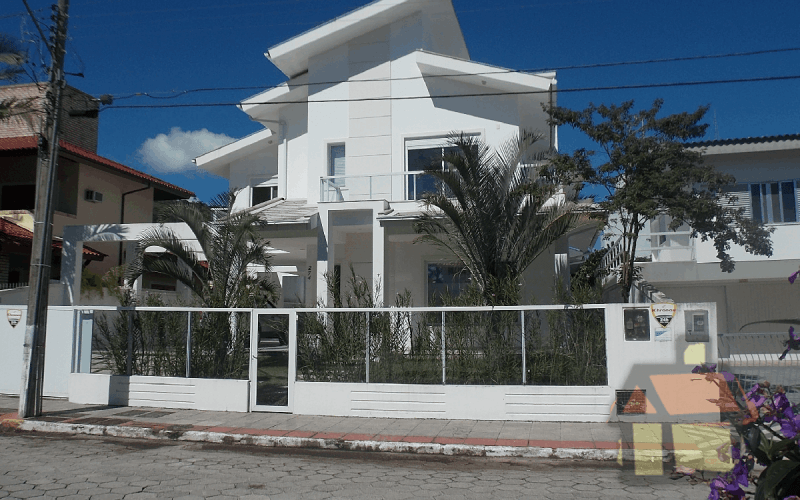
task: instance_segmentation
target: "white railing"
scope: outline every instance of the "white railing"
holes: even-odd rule
[[[381,200],[394,201],[409,201],[420,200],[425,192],[434,192],[436,188],[436,181],[423,171],[410,171],[393,173],[337,176],[324,176],[320,178],[320,202],[359,201]]]
[[[637,253],[650,253],[651,261],[656,262],[681,261],[696,261],[695,239],[691,237],[691,231],[669,231],[665,232],[653,232],[643,236],[651,236],[651,245],[646,247],[637,246]],[[608,246],[608,250],[601,262],[601,268],[605,270],[612,270],[619,269],[624,260],[624,255],[622,238],[620,237]],[[666,239],[662,242],[653,244],[653,239],[660,239],[662,236]],[[681,244],[680,238],[688,239],[688,244]]]
[[[14,289],[28,286],[28,282],[21,282],[17,283],[0,283],[0,290]]]

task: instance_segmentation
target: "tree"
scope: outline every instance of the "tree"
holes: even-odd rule
[[[521,303],[520,281],[524,271],[543,251],[573,228],[579,216],[573,199],[554,178],[540,175],[543,153],[533,153],[533,147],[540,135],[525,132],[511,139],[495,151],[479,140],[463,134],[452,134],[449,142],[457,151],[444,154],[445,170],[439,162],[425,172],[439,182],[437,191],[424,196],[425,212],[414,228],[423,235],[418,240],[430,242],[451,252],[469,271],[472,282],[486,305],[512,305]]]
[[[734,208],[731,196],[725,191],[735,183],[734,177],[716,171],[713,166],[704,164],[701,153],[687,148],[688,141],[703,137],[708,124],[700,123],[709,107],[701,107],[692,113],[685,112],[662,117],[658,115],[664,103],[658,98],[651,108],[634,112],[634,101],[609,106],[592,104],[580,112],[561,107],[545,108],[553,125],[568,125],[583,132],[600,147],[603,159],[595,162],[596,152],[582,148],[570,154],[560,154],[554,159],[553,168],[558,175],[580,180],[606,190],[608,196],[598,203],[606,212],[617,216],[621,227],[622,263],[618,277],[624,301],[628,301],[635,278],[634,262],[638,237],[645,224],[659,216],[668,216],[670,230],[676,230],[686,223],[691,227],[692,237],[700,237],[702,241],[713,240],[721,268],[725,272],[733,271],[735,263],[728,252],[731,244],[742,245],[749,253],[769,256],[772,252],[769,231],[760,224],[745,217],[743,209]]]
[[[232,213],[231,209],[233,193],[224,193],[213,200],[210,206],[183,201],[160,206],[158,217],[161,222],[184,222],[189,228],[206,260],[202,260],[193,246],[180,238],[170,229],[163,226],[155,227],[146,232],[138,244],[135,258],[126,271],[127,280],[134,280],[146,272],[156,272],[172,277],[189,288],[204,306],[223,308],[246,307],[262,307],[274,301],[277,293],[275,285],[267,278],[252,272],[253,266],[261,266],[268,272],[272,263],[268,251],[268,243],[257,232],[258,216],[243,211]],[[217,222],[212,222],[212,208],[224,209],[224,215]],[[145,251],[153,246],[165,249],[158,257],[151,257]]]
[[[146,232],[138,243],[135,258],[126,270],[126,279],[134,280],[146,272],[160,273],[173,278],[188,287],[205,308],[242,308],[271,306],[277,295],[276,287],[269,279],[255,271],[270,271],[271,259],[268,253],[268,242],[257,233],[258,217],[248,212],[232,212],[233,193],[225,193],[215,198],[210,205],[183,201],[164,204],[158,208],[158,219],[162,222],[184,222],[194,236],[194,242],[182,241],[175,232],[164,226],[155,227]],[[192,331],[192,372],[194,376],[217,378],[238,378],[247,373],[250,323],[246,313],[205,312],[193,316]],[[159,246],[159,255],[151,256],[145,251]],[[214,208],[223,212],[222,217],[214,221]],[[162,320],[169,321],[169,314]],[[138,317],[142,322],[147,318]]]
[[[22,49],[17,41],[9,36],[4,34],[0,34],[0,81],[6,81],[15,82],[24,71],[23,66],[26,60],[26,52]],[[0,119],[9,117],[17,108],[26,107],[27,102],[9,98],[9,99],[0,100]]]

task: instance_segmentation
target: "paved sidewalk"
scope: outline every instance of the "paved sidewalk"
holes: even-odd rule
[[[660,424],[588,423],[408,419],[310,416],[275,413],[238,413],[166,409],[79,405],[60,399],[44,399],[42,417],[20,420],[17,415],[18,397],[0,395],[0,425],[27,431],[104,435],[121,437],[209,442],[271,446],[456,455],[594,459],[599,460],[644,460],[654,465],[670,460],[676,452],[695,460],[715,457],[718,443],[703,439],[689,443],[662,442],[664,436],[669,440],[673,433],[661,433]],[[651,436],[642,435],[642,431],[651,432]]]

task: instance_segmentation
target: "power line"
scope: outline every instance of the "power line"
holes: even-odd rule
[[[437,75],[363,79],[325,81],[294,85],[298,87],[314,85],[330,85],[355,82],[383,82],[416,80],[426,78],[443,78],[492,75],[517,73],[522,74],[543,73],[551,71],[558,71],[612,67],[633,65],[654,64],[740,57],[800,51],[800,47],[783,48],[731,53],[702,55],[630,61],[623,61],[577,65],[559,66],[547,68],[514,70],[500,68],[491,71],[467,73],[458,73]],[[255,86],[213,87],[175,91],[172,95],[162,96],[151,95],[157,92],[145,92],[135,93],[119,96],[114,96],[115,100],[120,100],[135,97],[148,97],[154,99],[172,99],[193,93],[223,91],[252,90],[260,90],[265,91],[280,87],[279,85],[274,87]],[[165,94],[169,91],[161,91]],[[484,63],[475,63],[484,65]]]
[[[569,93],[620,90],[631,90],[651,88],[665,88],[725,84],[796,80],[800,79],[800,75],[778,76],[681,82],[671,82],[651,84],[640,84],[609,86],[585,87],[577,88],[552,90],[557,94]],[[532,91],[517,91],[437,95],[386,97],[346,99],[298,100],[294,101],[268,102],[252,102],[247,105],[276,105],[299,104],[341,103],[352,102],[391,101],[479,97],[507,96],[545,94],[550,90],[534,90]],[[218,103],[194,103],[108,106],[102,109],[141,109],[239,106],[240,102],[220,102]]]

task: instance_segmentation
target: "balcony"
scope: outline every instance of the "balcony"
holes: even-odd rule
[[[423,171],[411,171],[383,174],[348,175],[338,176],[324,176],[320,178],[320,202],[363,201],[383,200],[392,201],[412,201],[421,200],[425,193],[437,191],[437,181],[431,176]]]
[[[406,171],[404,172],[356,175],[326,176],[320,177],[320,202],[365,201],[385,200],[390,201],[415,201],[422,200],[425,193],[432,193],[438,190],[440,182],[424,171]],[[541,162],[521,166],[522,170],[526,178],[533,179]]]

